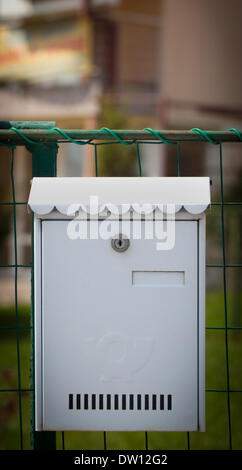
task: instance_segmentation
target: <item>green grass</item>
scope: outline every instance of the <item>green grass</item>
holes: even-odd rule
[[[222,392],[206,392],[206,433],[190,433],[190,444],[192,449],[228,449],[229,441],[227,394]],[[226,365],[225,330],[210,330],[206,331],[206,389],[226,389]],[[20,448],[19,417],[19,395],[14,392],[0,392],[0,449],[16,449]],[[0,389],[6,388],[10,389],[18,387],[16,332],[14,329],[0,329],[0,354],[1,358],[0,375]],[[242,330],[230,330],[228,334],[230,385],[231,389],[242,389]],[[103,432],[65,432],[65,449],[103,449],[104,443]],[[145,434],[141,432],[132,433],[124,432],[108,432],[106,436],[108,449],[145,449]],[[187,433],[166,433],[148,432],[148,439],[149,449],[187,449]],[[223,292],[208,292],[207,297],[206,325],[210,327],[225,327]],[[232,439],[233,449],[242,449],[242,393],[230,393],[231,407]],[[21,388],[30,388],[30,329],[22,329],[20,333],[21,383]],[[25,449],[30,449],[30,392],[23,392],[21,396],[22,400],[23,444]],[[14,308],[1,308],[0,313],[0,326],[15,326],[15,315]],[[30,308],[24,306],[19,308],[20,326],[29,326]],[[230,311],[231,298],[228,298],[228,326],[234,326]],[[62,444],[61,433],[57,432],[57,448],[61,449]]]

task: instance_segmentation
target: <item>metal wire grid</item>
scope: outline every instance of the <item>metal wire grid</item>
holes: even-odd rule
[[[226,374],[226,389],[206,389],[206,393],[225,393],[227,398],[227,412],[229,436],[228,448],[232,450],[232,431],[230,393],[242,393],[242,389],[230,389],[230,366],[229,357],[228,334],[228,330],[242,330],[242,327],[237,326],[233,327],[228,327],[227,286],[227,268],[242,267],[242,264],[227,264],[226,260],[224,206],[242,205],[242,201],[236,202],[228,202],[224,201],[223,153],[223,142],[214,141],[210,135],[209,137],[207,132],[196,129],[196,133],[204,138],[197,141],[209,142],[218,145],[219,149],[220,194],[220,202],[211,202],[211,205],[220,207],[222,246],[222,264],[207,264],[206,268],[222,268],[223,274],[223,291],[224,313],[225,327],[210,326],[205,328],[208,330],[224,330],[225,334]],[[0,265],[0,268],[14,268],[14,274],[15,317],[16,321],[16,326],[4,326],[0,325],[0,329],[15,329],[16,333],[17,367],[17,388],[1,388],[0,392],[5,392],[10,393],[14,392],[18,394],[19,432],[19,448],[23,449],[23,421],[22,392],[34,392],[33,368],[31,374],[31,382],[33,386],[29,388],[22,388],[21,383],[20,339],[20,333],[22,329],[28,329],[33,330],[33,320],[30,326],[21,326],[19,321],[18,302],[18,268],[33,268],[32,264],[18,264],[17,236],[16,209],[19,205],[26,205],[28,202],[16,201],[15,194],[14,169],[15,145],[10,143],[0,144],[10,147],[11,165],[10,173],[11,185],[12,201],[8,202],[0,202],[0,205],[13,206],[14,251],[14,264]],[[146,129],[154,133],[155,141],[128,141],[122,140],[119,136],[118,141],[102,142],[92,142],[92,139],[86,142],[70,140],[81,145],[86,144],[94,146],[95,171],[95,175],[98,176],[98,146],[103,145],[112,144],[136,145],[138,175],[142,177],[142,169],[140,151],[140,145],[146,143],[163,144],[168,145],[172,144],[177,146],[177,175],[180,176],[181,162],[181,143],[184,141],[176,142],[169,142],[158,137],[163,135],[150,129]],[[144,449],[149,450],[148,433],[145,431],[144,440]],[[108,448],[106,431],[103,434],[103,445],[105,451]],[[62,431],[61,441],[62,445],[62,449],[65,449],[65,435]],[[190,450],[190,434],[188,431],[187,436],[187,449]],[[238,135],[240,143],[242,140],[241,133],[235,129],[231,129]],[[114,131],[107,130],[112,133],[113,138],[117,138],[117,133]],[[32,442],[34,432],[33,423],[32,421]],[[64,132],[64,137],[69,137]],[[177,135],[177,130],[173,132]],[[33,340],[33,331],[32,333],[32,342]],[[122,131],[124,135],[126,131]]]

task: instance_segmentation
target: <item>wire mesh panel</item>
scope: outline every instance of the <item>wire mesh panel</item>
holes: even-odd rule
[[[129,449],[213,449],[217,448],[226,449],[241,448],[241,440],[242,426],[240,421],[242,384],[241,375],[241,301],[239,279],[242,265],[240,251],[233,248],[240,245],[237,232],[241,229],[240,216],[234,212],[241,209],[242,199],[239,190],[233,200],[226,200],[224,185],[224,147],[228,142],[242,143],[242,134],[236,129],[220,132],[204,131],[196,128],[189,131],[156,131],[150,128],[139,131],[114,131],[104,127],[98,131],[47,129],[21,129],[13,128],[0,131],[1,148],[5,147],[8,152],[10,174],[5,177],[9,179],[10,201],[1,201],[1,206],[11,211],[13,238],[13,257],[11,263],[0,264],[1,270],[13,270],[14,311],[11,315],[1,307],[0,316],[1,320],[0,329],[2,343],[1,397],[0,416],[5,424],[0,430],[0,444],[1,448],[66,449]],[[209,229],[213,230],[217,256],[214,262],[207,263],[207,274],[220,283],[220,289],[207,297],[207,356],[206,360],[207,376],[207,433],[128,433],[38,432],[34,432],[34,338],[33,334],[34,316],[33,298],[31,316],[28,308],[24,311],[19,302],[19,274],[22,269],[32,269],[32,298],[33,294],[33,246],[32,250],[32,262],[28,264],[19,263],[17,211],[22,207],[26,208],[26,201],[19,201],[16,196],[15,179],[15,151],[17,145],[25,145],[32,155],[32,176],[55,176],[58,165],[57,142],[69,144],[88,145],[93,148],[95,175],[99,177],[99,168],[102,157],[102,147],[109,145],[121,145],[135,149],[137,161],[137,176],[143,176],[142,153],[143,146],[147,144],[162,145],[173,148],[173,153],[176,157],[176,176],[183,176],[183,160],[185,156],[185,145],[193,144],[214,146],[219,185],[219,199],[212,202],[208,220]],[[29,359],[32,353],[30,381],[28,379]],[[232,243],[228,247],[228,224]],[[15,372],[13,378],[9,372],[12,366]],[[236,288],[230,288],[230,278]],[[4,432],[8,436],[8,440],[4,440]],[[31,433],[31,442],[26,436]],[[8,344],[6,338],[11,339]]]

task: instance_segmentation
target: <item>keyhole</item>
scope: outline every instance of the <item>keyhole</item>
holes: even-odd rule
[[[114,250],[118,252],[123,252],[127,250],[130,244],[130,242],[128,238],[127,237],[120,234],[116,236],[111,240],[111,245]]]

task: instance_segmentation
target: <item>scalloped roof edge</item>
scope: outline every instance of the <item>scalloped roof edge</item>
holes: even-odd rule
[[[29,209],[38,215],[47,215],[56,210],[61,214],[67,216],[74,216],[77,212],[81,210],[89,215],[97,215],[102,214],[105,210],[109,211],[112,215],[123,215],[131,210],[141,215],[147,215],[153,212],[157,209],[159,209],[161,213],[168,214],[178,213],[182,209],[186,210],[189,213],[194,215],[202,213],[208,208],[209,204],[205,205],[190,204],[186,205],[176,205],[170,204],[168,205],[152,204],[152,209],[145,207],[140,207],[140,209],[137,208],[138,204],[123,205],[115,206],[111,204],[104,205],[97,210],[89,206],[83,206],[83,204],[76,204],[65,206],[58,206],[53,205],[47,206],[28,204]],[[71,207],[75,205],[75,208]]]
[[[192,214],[199,214],[205,211],[210,204],[210,179],[206,177],[132,177],[124,178],[100,177],[60,178],[56,177],[44,178],[33,178],[28,203],[28,207],[35,213],[39,215],[46,215],[55,210],[64,215],[73,216],[76,212],[81,210],[91,215],[97,215],[107,210],[116,215],[124,214],[132,210],[139,214],[151,214],[156,208],[165,214],[179,212],[182,208]]]

